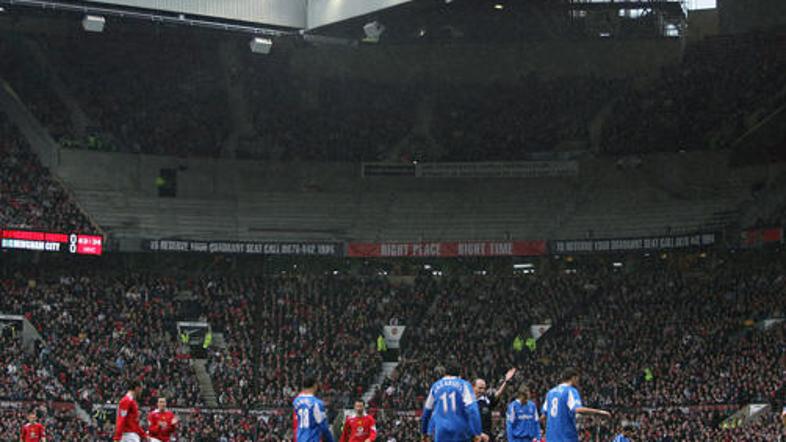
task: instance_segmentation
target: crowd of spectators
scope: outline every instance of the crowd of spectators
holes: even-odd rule
[[[175,155],[218,156],[229,125],[224,78],[219,70],[219,52],[216,39],[209,38],[181,38],[179,33],[167,34],[135,33],[132,39],[123,34],[103,35],[98,39],[80,32],[41,42],[54,67],[91,120],[88,132],[81,137],[73,133],[61,138],[68,147],[80,147],[89,149]]]
[[[565,366],[578,359],[587,378],[583,388],[586,401],[602,407],[631,407],[712,404],[742,404],[755,400],[772,402],[784,382],[784,327],[780,325],[765,331],[753,328],[756,322],[771,315],[782,315],[786,277],[780,267],[780,260],[747,266],[735,259],[716,266],[706,266],[698,276],[677,269],[608,275],[599,289],[599,298],[554,327],[521,369],[534,379],[548,382],[551,367]],[[540,384],[541,392],[548,384]]]
[[[6,55],[9,82],[53,134],[66,147],[185,156],[217,156],[286,161],[497,161],[530,159],[532,152],[575,151],[597,148],[601,153],[619,154],[725,148],[785,100],[784,59],[778,55],[786,43],[779,34],[753,34],[712,39],[692,45],[682,63],[667,66],[650,78],[603,78],[590,75],[554,78],[531,73],[512,81],[468,86],[418,78],[396,85],[358,79],[301,78],[280,58],[261,60],[240,56],[220,57],[221,40],[210,36],[189,34],[187,39],[175,30],[171,33],[104,36],[99,40],[83,33],[68,34],[63,39],[38,41],[52,68],[48,75],[59,75],[90,120],[88,129],[76,134],[65,107],[50,93],[46,75],[20,76],[18,67],[27,52],[11,43],[0,46],[0,55]],[[226,150],[230,138],[242,137],[231,151]],[[24,59],[25,71],[39,70]],[[241,83],[242,97],[230,91]],[[591,126],[601,130],[591,136]]]
[[[18,378],[0,385],[4,397],[15,400],[67,400],[72,396],[87,410],[96,404],[113,403],[124,393],[122,379],[139,375],[149,388],[141,404],[149,406],[157,395],[166,395],[173,406],[205,406],[187,355],[179,351],[175,320],[205,319],[225,343],[208,347],[208,369],[222,408],[242,409],[240,413],[198,412],[187,417],[182,440],[285,441],[291,430],[288,409],[305,372],[316,372],[324,384],[321,393],[333,414],[364,393],[380,370],[382,360],[374,344],[384,324],[406,324],[400,365],[369,405],[379,414],[381,440],[401,442],[415,440],[417,424],[412,416],[399,414],[420,409],[439,362],[452,353],[461,357],[465,377],[486,377],[492,387],[510,366],[520,369],[513,383],[527,382],[541,397],[556,381],[555,375],[566,365],[579,365],[583,378],[580,388],[586,404],[610,409],[616,416],[613,422],[584,424],[590,438],[599,431],[612,432],[623,419],[636,423],[637,440],[764,440],[779,428],[765,419],[743,429],[720,428],[719,420],[751,401],[778,404],[784,400],[786,326],[782,322],[762,329],[761,320],[784,315],[786,282],[781,254],[739,253],[627,263],[636,269],[606,267],[602,264],[512,276],[459,271],[442,276],[423,273],[398,286],[386,277],[299,273],[253,276],[206,273],[176,274],[170,269],[124,271],[120,276],[108,268],[28,269],[10,267],[3,272],[0,312],[25,315],[45,339],[31,355],[23,352],[18,341],[3,341],[2,362]],[[514,350],[515,337],[528,336],[531,324],[551,324],[534,349]],[[248,410],[271,407],[280,411],[264,415],[248,414]]]
[[[62,401],[73,399],[59,381],[54,377],[52,372],[38,360],[36,356],[23,350],[22,340],[18,334],[12,332],[10,327],[0,333],[0,365],[3,375],[0,379],[0,399],[15,401],[37,401],[58,400]]]
[[[588,293],[590,281],[583,278],[547,277],[506,277],[473,275],[461,278],[450,278],[433,282],[437,302],[429,309],[427,315],[415,327],[408,329],[403,339],[402,363],[380,391],[377,405],[386,408],[414,409],[419,408],[433,379],[433,369],[450,354],[462,354],[462,364],[468,373],[481,373],[495,380],[517,363],[517,355],[511,351],[511,344],[517,336],[522,336],[531,324],[560,319]]]
[[[280,406],[287,406],[300,387],[303,375],[314,371],[321,378],[323,394],[336,406],[348,406],[367,389],[380,369],[381,359],[374,345],[383,324],[379,310],[383,300],[371,297],[363,288],[367,285],[353,276],[323,276],[281,277],[265,281],[259,290],[254,314],[258,323],[256,329],[259,354],[258,374],[260,402]],[[395,294],[403,297],[412,292]],[[389,314],[396,311],[384,309]]]
[[[42,164],[18,131],[10,123],[0,112],[0,225],[7,228],[38,229],[60,232],[94,232],[95,228],[75,204],[60,184],[53,179],[50,173]]]
[[[17,35],[5,35],[0,44],[0,78],[12,86],[14,93],[37,118],[41,124],[45,127],[55,140],[60,140],[72,133],[73,129],[69,111],[65,106],[55,95],[48,83],[48,72],[36,63],[36,58],[32,56],[27,40]]]
[[[92,441],[91,431],[88,426],[76,418],[72,409],[59,409],[41,404],[35,407],[39,422],[45,426],[47,441],[57,442]],[[20,441],[21,427],[28,422],[27,418],[30,408],[2,408],[0,412],[0,442],[16,442]]]
[[[782,75],[786,62],[779,54],[786,48],[786,41],[783,37],[757,34],[734,37],[723,37],[707,40],[689,51],[682,64],[664,68],[653,84],[646,88],[628,87],[615,103],[613,115],[604,127],[604,151],[617,154],[689,150],[701,148],[728,148],[730,144],[756,124],[772,110],[786,102],[786,81]]]
[[[641,413],[636,417],[638,425],[633,432],[633,440],[651,440],[659,442],[674,442],[678,441],[695,442],[708,441],[731,442],[758,442],[777,441],[783,430],[780,414],[776,411],[766,413],[749,426],[732,428],[723,426],[723,421],[731,416],[734,410],[688,410],[675,408]]]
[[[68,274],[57,275],[5,274],[3,284],[3,295],[0,301],[0,311],[25,315],[40,332],[44,340],[37,356],[55,375],[87,409],[91,404],[115,401],[124,394],[124,381],[132,377],[143,377],[153,398],[160,394],[172,397],[173,405],[202,405],[199,389],[188,358],[177,353],[178,347],[173,322],[177,311],[165,281],[149,279],[136,275],[108,278],[86,272],[72,276]]]
[[[376,414],[376,418],[378,434],[377,440],[381,442],[403,442],[418,441],[418,435],[420,432],[420,419],[414,413],[401,415],[395,413],[395,411],[381,410]]]
[[[509,366],[519,367],[517,382],[526,382],[541,395],[551,388],[561,367],[579,365],[584,377],[581,388],[585,403],[615,411],[623,410],[724,404],[738,406],[753,402],[778,404],[784,400],[786,326],[782,323],[765,330],[758,328],[760,319],[782,316],[785,312],[786,276],[782,269],[782,258],[768,255],[760,260],[750,255],[730,257],[717,263],[696,263],[693,269],[663,264],[630,272],[595,271],[588,276],[565,274],[554,277],[528,276],[521,281],[479,277],[447,289],[418,327],[407,331],[401,363],[372,403],[383,408],[413,410],[421,408],[439,361],[451,353],[461,354],[466,378],[483,377],[494,383]],[[519,355],[511,346],[515,336],[546,317],[555,323],[533,351],[525,349]],[[642,431],[662,431],[645,424]],[[525,311],[516,310],[520,302]],[[701,427],[698,431],[717,431]]]

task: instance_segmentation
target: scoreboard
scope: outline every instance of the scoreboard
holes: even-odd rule
[[[49,252],[56,252],[83,255],[102,255],[103,251],[103,237],[99,235],[89,235],[77,233],[61,233],[21,230],[0,230],[0,237],[1,241],[0,248],[5,249],[27,250]]]

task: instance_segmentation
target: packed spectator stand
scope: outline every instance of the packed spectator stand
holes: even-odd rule
[[[394,285],[381,276],[291,274],[233,278],[168,276],[140,273],[108,277],[109,269],[79,269],[66,276],[62,267],[39,273],[17,269],[4,275],[0,311],[27,315],[47,342],[30,366],[51,367],[51,375],[40,372],[53,385],[65,386],[20,393],[33,399],[67,400],[72,394],[83,407],[115,401],[123,394],[121,376],[140,373],[151,389],[141,404],[150,406],[156,394],[166,394],[176,406],[199,407],[202,402],[187,365],[179,365],[173,322],[181,309],[174,297],[183,288],[196,292],[208,320],[225,333],[227,345],[210,356],[215,387],[225,395],[222,407],[245,410],[264,409],[286,410],[304,370],[316,367],[325,382],[323,394],[334,413],[362,394],[381,364],[373,344],[380,327],[392,320],[410,325],[403,343],[402,362],[369,405],[381,416],[381,434],[399,441],[417,440],[413,415],[399,415],[420,409],[441,357],[450,353],[461,354],[467,377],[483,376],[493,385],[510,365],[520,368],[514,382],[527,382],[541,395],[554,383],[555,374],[566,365],[579,364],[584,377],[581,387],[586,403],[610,408],[617,416],[638,423],[637,436],[646,440],[700,440],[706,433],[727,436],[744,429],[720,430],[720,420],[749,402],[780,404],[784,397],[784,323],[763,331],[756,327],[762,319],[782,316],[785,278],[780,253],[675,256],[638,263],[636,270],[614,272],[586,257],[587,267],[532,275],[481,275],[459,268],[450,276],[419,275],[410,287]],[[282,410],[273,418],[247,415],[189,414],[191,434],[243,430],[227,440],[285,440],[290,430],[289,414]],[[512,349],[513,338],[544,318],[554,322],[552,328],[537,342],[537,350],[518,353]],[[770,418],[761,418],[756,434],[773,434],[779,430]],[[613,430],[607,424],[587,423],[588,435]],[[715,411],[699,411],[708,406],[726,406]],[[120,364],[117,355],[131,350]],[[9,345],[5,352],[19,352]]]
[[[174,32],[107,35],[98,40],[80,33],[55,40],[37,40],[33,43],[48,57],[46,76],[18,77],[19,63],[30,63],[23,37],[0,45],[9,65],[0,71],[36,115],[65,147],[184,156],[221,156],[288,161],[500,161],[529,159],[534,152],[590,150],[615,155],[668,151],[725,149],[786,101],[783,49],[786,45],[786,34],[775,32],[716,37],[688,47],[682,61],[643,78],[580,76],[551,78],[533,72],[505,83],[466,85],[420,79],[404,84],[384,84],[361,79],[315,79],[316,86],[292,95],[306,81],[290,73],[284,54],[262,61],[235,54],[231,62],[218,55],[227,50],[215,36],[190,35],[187,39]],[[63,104],[52,98],[47,75],[60,77],[89,120],[77,130]],[[226,148],[232,127],[240,125],[238,112],[251,112],[240,140],[231,153]],[[246,102],[231,99],[227,84],[242,84]],[[600,136],[590,136],[591,127],[600,128]]]
[[[27,229],[42,229],[58,232],[80,232],[85,233],[94,232],[95,228],[89,220],[79,209],[61,185],[56,181],[31,150],[22,136],[0,112],[0,226]]]

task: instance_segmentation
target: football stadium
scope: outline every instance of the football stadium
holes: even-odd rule
[[[786,1],[767,0],[0,0],[0,442],[786,442]]]

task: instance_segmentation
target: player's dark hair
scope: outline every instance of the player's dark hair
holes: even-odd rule
[[[316,375],[309,373],[304,376],[303,381],[303,388],[307,389],[311,388],[315,388],[317,385],[317,379]]]
[[[434,373],[436,378],[438,379],[444,377],[446,373],[446,370],[444,366],[440,365],[439,365],[434,368]]]
[[[127,381],[127,386],[129,391],[134,390],[142,386],[141,382],[135,379],[131,379]]]
[[[444,364],[445,374],[452,376],[459,376],[461,371],[461,366],[456,358],[448,358]]]
[[[355,400],[355,403],[361,403],[365,406],[364,407],[366,406],[366,401],[361,398],[359,398]]]
[[[569,381],[575,377],[579,376],[579,372],[576,368],[572,367],[567,367],[562,373],[561,379],[560,380],[564,382]]]

